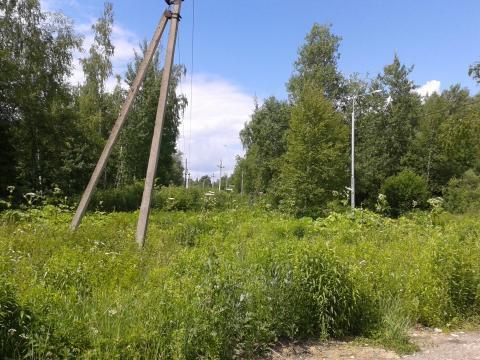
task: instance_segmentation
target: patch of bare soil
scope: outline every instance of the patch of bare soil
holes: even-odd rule
[[[388,360],[393,359],[416,360],[480,360],[480,331],[476,332],[460,332],[444,333],[438,330],[423,329],[421,330],[416,330],[412,332],[412,340],[420,347],[420,351],[411,355],[401,356],[393,352],[378,348],[346,342],[334,341],[323,343],[308,343],[291,345],[280,347],[272,351],[270,359],[275,360],[291,360],[295,359],[306,360],[342,360],[346,359],[367,360]]]

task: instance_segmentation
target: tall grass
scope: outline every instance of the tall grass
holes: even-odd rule
[[[242,197],[236,193],[211,191],[211,189],[192,188],[188,189],[173,186],[156,188],[153,193],[153,207],[160,210],[175,211],[183,211],[224,210],[234,208],[246,202],[247,197]],[[90,208],[102,211],[136,211],[140,206],[143,190],[143,183],[136,183],[120,188],[112,188],[95,192],[91,202]]]
[[[477,218],[442,215],[435,218],[421,213],[397,220],[386,219],[370,213],[357,213],[355,218],[334,214],[323,220],[295,219],[279,214],[241,207],[224,211],[196,212],[154,211],[146,249],[140,252],[133,243],[136,213],[91,214],[74,235],[67,228],[71,214],[50,207],[14,217],[3,214],[0,218],[0,268],[3,280],[0,295],[0,314],[11,313],[7,324],[1,316],[0,337],[1,350],[7,357],[48,358],[140,358],[151,359],[248,358],[266,351],[278,340],[338,337],[353,335],[369,337],[391,347],[402,349],[408,327],[417,322],[431,326],[443,326],[468,320],[480,314],[480,224]],[[20,313],[29,314],[29,320],[19,323]],[[18,329],[12,338],[10,327]]]

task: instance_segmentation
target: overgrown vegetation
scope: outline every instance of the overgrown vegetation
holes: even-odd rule
[[[288,86],[288,101],[271,97],[257,105],[240,135],[246,154],[238,159],[232,179],[219,179],[233,187],[219,193],[208,175],[191,182],[192,190],[171,186],[182,184],[182,160],[177,145],[181,115],[188,103],[176,89],[186,71],[182,65],[175,66],[169,90],[147,247],[141,252],[133,240],[147,163],[163,70],[156,54],[91,204],[91,212],[75,234],[68,230],[73,208],[92,171],[126,94],[119,75],[114,89],[106,89],[112,75],[114,14],[112,5],[106,2],[102,16],[92,25],[93,43],[81,62],[86,81],[74,87],[68,83],[74,57],[82,42],[69,18],[43,11],[38,0],[0,1],[0,357],[8,359],[204,359],[249,358],[266,353],[278,340],[325,339],[331,337],[358,336],[401,352],[413,349],[406,332],[414,323],[445,328],[480,319],[480,98],[457,84],[439,94],[421,97],[410,77],[413,69],[402,63],[397,55],[374,79],[347,78],[339,68],[341,38],[328,26],[314,24],[299,51]],[[357,204],[371,211],[344,212],[349,200],[349,131],[353,97],[356,101]],[[123,79],[131,85],[144,55],[136,54]],[[480,63],[473,63],[468,73],[480,82]]]
[[[220,212],[154,212],[146,250],[140,252],[133,241],[136,213],[91,214],[75,235],[66,230],[71,214],[53,206],[27,212],[7,211],[0,216],[0,269],[2,273],[0,311],[1,352],[8,357],[47,358],[215,358],[250,357],[268,350],[270,345],[281,339],[327,338],[354,335],[366,337],[401,351],[409,348],[405,333],[413,323],[442,327],[458,324],[480,315],[480,228],[477,217],[421,213],[394,221],[369,212],[357,212],[354,217],[334,213],[322,220],[300,219],[253,208],[238,207]]]

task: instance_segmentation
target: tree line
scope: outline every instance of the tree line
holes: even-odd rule
[[[0,1],[0,196],[5,196],[8,189],[15,187],[19,195],[28,191],[47,192],[55,188],[60,189],[66,194],[79,194],[87,183],[127,94],[122,83],[130,85],[133,81],[147,45],[144,41],[123,77],[113,73],[112,59],[115,55],[115,48],[112,42],[114,15],[112,4],[105,3],[103,14],[92,26],[94,42],[80,61],[85,80],[82,84],[73,85],[68,81],[73,69],[74,53],[82,50],[82,37],[74,31],[73,22],[62,13],[49,13],[42,10],[38,0]],[[144,178],[153,131],[162,74],[162,66],[158,53],[149,69],[145,79],[99,187],[105,188],[122,186]],[[169,95],[157,180],[159,185],[182,184],[181,154],[175,151],[181,114],[187,104],[185,96],[176,94],[175,89],[185,71],[183,66],[177,65],[174,70]],[[117,81],[114,89],[107,89],[107,82],[114,74]]]
[[[337,200],[349,195],[350,161],[350,131],[353,96],[356,100],[356,172],[357,204],[372,208],[377,205],[379,195],[394,187],[396,196],[403,196],[401,192],[412,192],[419,196],[422,203],[430,196],[442,196],[450,180],[461,177],[469,170],[478,173],[480,169],[480,95],[471,96],[469,90],[457,84],[442,92],[423,97],[416,92],[417,86],[410,78],[413,68],[403,64],[395,53],[391,64],[386,65],[381,73],[371,79],[364,79],[357,75],[346,77],[338,68],[341,38],[331,32],[331,27],[315,24],[299,50],[293,73],[287,84],[288,101],[271,97],[256,105],[255,110],[240,135],[246,154],[238,159],[232,182],[240,189],[242,173],[244,180],[244,189],[247,193],[268,194],[277,206],[298,214],[318,216]],[[468,73],[480,83],[480,63],[474,63]]]
[[[247,194],[267,194],[274,205],[296,214],[318,216],[348,195],[350,168],[350,137],[352,97],[356,97],[356,172],[357,204],[371,208],[378,206],[379,194],[407,192],[419,194],[423,204],[427,197],[444,195],[446,187],[455,178],[458,184],[472,182],[459,180],[469,170],[468,180],[477,176],[480,169],[480,98],[458,84],[442,92],[423,97],[416,92],[417,86],[411,79],[413,68],[402,63],[397,55],[376,77],[345,76],[339,69],[341,38],[333,33],[330,26],[315,24],[299,49],[292,76],[287,82],[288,100],[272,97],[256,103],[255,110],[239,135],[246,153],[237,160],[236,168],[228,183]],[[116,55],[112,39],[114,12],[111,3],[106,3],[102,14],[92,27],[94,41],[81,60],[85,81],[74,85],[70,83],[75,53],[82,49],[82,38],[75,31],[72,21],[63,14],[42,12],[39,0],[16,0],[0,2],[0,197],[8,196],[12,188],[20,195],[26,192],[47,192],[60,189],[66,195],[80,194],[87,183],[126,95],[125,85],[132,84],[147,45],[144,41],[123,76],[113,73],[112,58]],[[162,65],[158,53],[149,70],[100,184],[102,188],[121,188],[144,178],[154,124],[162,74]],[[176,149],[180,120],[187,103],[186,97],[174,91],[187,69],[178,64],[174,69],[169,95],[157,179],[157,185],[182,184],[182,156]],[[480,84],[480,62],[465,70]],[[204,177],[197,182],[203,187],[211,187],[211,179]],[[115,74],[115,89],[107,89],[107,81]]]

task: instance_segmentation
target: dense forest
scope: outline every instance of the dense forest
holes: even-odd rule
[[[116,75],[117,85],[113,91],[106,91],[107,80],[113,76],[112,59],[116,54],[111,39],[114,17],[112,5],[107,3],[102,15],[93,26],[94,42],[81,61],[86,82],[73,86],[67,81],[72,71],[74,52],[82,48],[82,39],[75,33],[72,21],[63,15],[43,12],[38,1],[20,0],[0,3],[0,175],[0,195],[6,195],[8,186],[14,186],[19,195],[26,192],[49,192],[56,188],[69,195],[80,193],[87,183],[126,95],[122,82],[132,83],[143,54],[136,54],[123,77]],[[101,187],[119,187],[145,177],[148,156],[161,83],[162,69],[158,54],[152,63],[138,97],[130,114],[130,118],[106,170]],[[177,65],[174,71],[169,99],[158,174],[159,185],[178,184],[182,182],[182,170],[176,144],[181,113],[186,105],[185,96],[176,96],[175,89],[185,69]],[[141,44],[141,49],[145,51],[145,44]]]
[[[424,96],[415,91],[418,87],[410,78],[414,67],[402,63],[397,54],[393,55],[392,63],[385,66],[383,72],[371,79],[363,79],[357,75],[347,77],[338,69],[340,37],[332,33],[330,27],[315,24],[299,50],[294,73],[287,84],[289,99],[285,101],[270,97],[257,107],[241,133],[241,139],[247,154],[238,160],[233,182],[239,185],[244,174],[244,186],[247,192],[270,194],[279,206],[296,213],[307,215],[319,215],[328,203],[342,197],[342,190],[349,186],[350,166],[350,130],[353,101],[355,99],[356,123],[356,158],[357,204],[372,208],[377,205],[379,194],[386,195],[395,213],[416,201],[415,206],[425,207],[429,198],[444,195],[450,181],[461,179],[465,173],[478,184],[478,172],[480,168],[480,95],[472,96],[467,88],[457,84],[439,94],[435,93]],[[480,83],[480,63],[475,63],[467,70]]]
[[[414,66],[403,64],[396,54],[379,75],[365,79],[357,75],[347,76],[339,70],[341,38],[333,33],[331,27],[315,24],[299,49],[292,76],[287,83],[288,99],[282,100],[272,97],[256,103],[254,112],[239,135],[246,155],[238,159],[234,173],[229,181],[239,193],[267,195],[273,206],[298,215],[320,216],[349,197],[351,112],[354,100],[356,115],[356,199],[359,206],[373,209],[379,205],[379,196],[386,196],[392,216],[412,207],[425,208],[429,198],[446,195],[446,190],[451,182],[477,182],[480,168],[480,97],[457,84],[439,94],[419,95],[416,85],[410,78]],[[4,1],[0,5],[0,139],[0,197],[13,196],[20,199],[28,192],[47,194],[55,190],[69,196],[78,196],[86,184],[109,134],[126,94],[124,83],[131,84],[143,54],[137,53],[123,76],[113,73],[112,62],[116,52],[111,40],[114,17],[112,5],[106,2],[103,13],[93,26],[94,42],[81,61],[85,82],[74,86],[69,81],[75,52],[82,48],[82,38],[75,33],[72,21],[62,14],[43,12],[37,0]],[[157,54],[100,184],[102,189],[121,188],[142,179],[145,173],[162,74],[162,65]],[[171,86],[158,172],[157,185],[181,185],[183,176],[182,159],[176,145],[182,113],[188,103],[186,97],[175,90],[186,70],[184,66],[176,65]],[[480,63],[474,63],[467,72],[480,83]],[[107,90],[106,81],[115,75],[118,85],[111,91]],[[211,184],[209,177],[204,176],[196,184]]]

